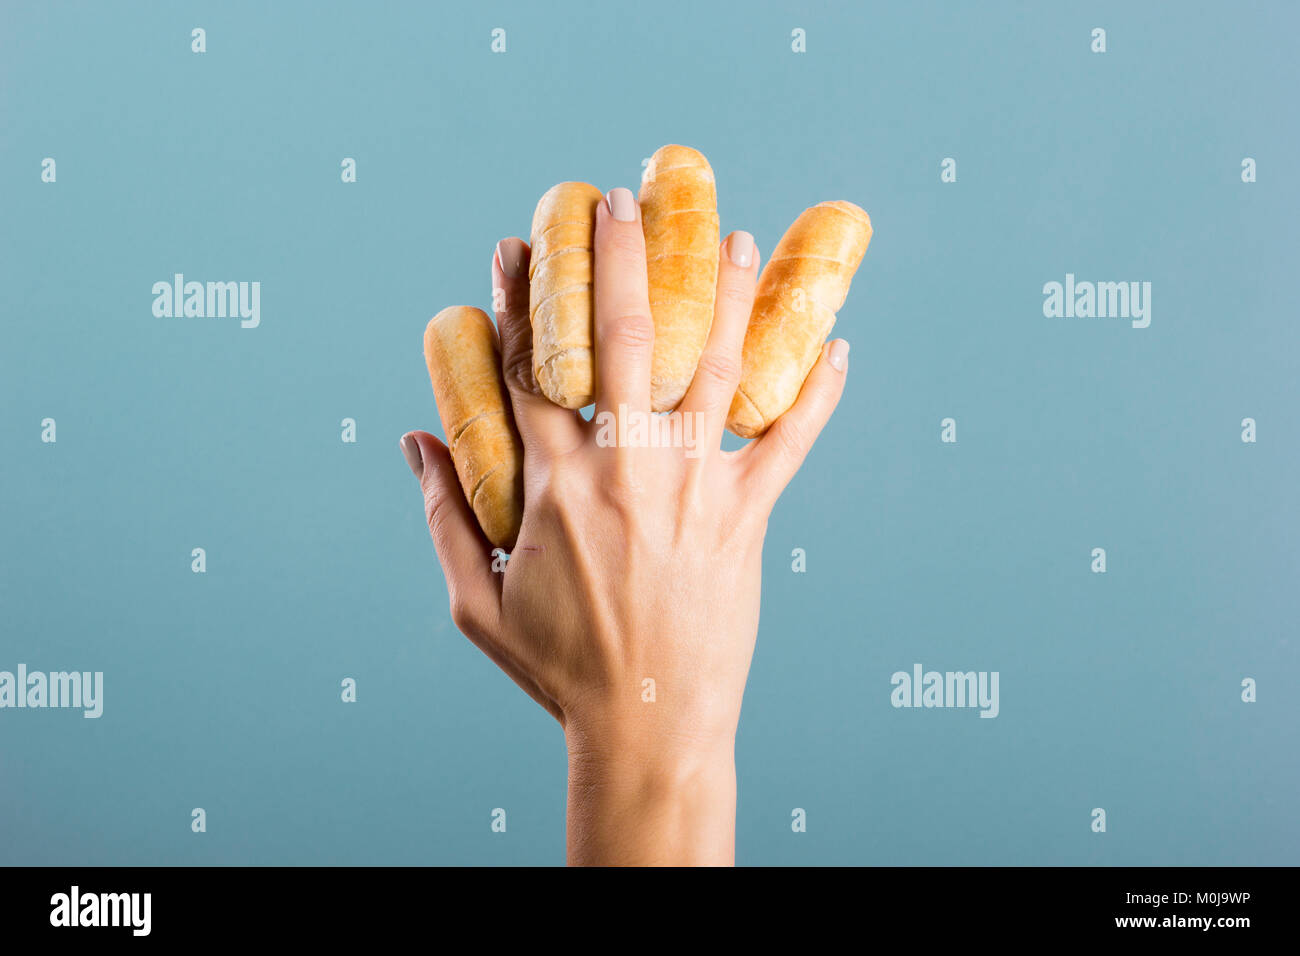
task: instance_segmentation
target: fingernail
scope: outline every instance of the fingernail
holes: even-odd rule
[[[496,252],[499,264],[503,274],[507,278],[518,278],[523,275],[524,243],[520,239],[512,237],[500,241],[497,245]]]
[[[830,365],[836,370],[843,373],[847,368],[850,345],[846,340],[838,339],[831,343],[828,354],[828,360]]]
[[[614,219],[618,221],[628,222],[636,220],[636,208],[633,194],[627,188],[619,187],[610,191],[607,197],[608,208]]]
[[[399,445],[409,466],[416,477],[422,477],[423,466],[421,453],[418,444],[410,433],[401,438]]]
[[[754,239],[750,233],[743,231],[735,231],[728,237],[727,246],[728,257],[733,264],[741,268],[748,268],[753,261],[754,245]]]

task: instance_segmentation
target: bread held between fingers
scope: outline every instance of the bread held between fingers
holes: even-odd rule
[[[730,408],[727,427],[742,438],[758,437],[795,402],[803,383],[816,362],[872,236],[871,220],[864,210],[847,201],[829,201],[806,209],[786,231],[761,273],[743,347],[741,381]]]
[[[719,255],[719,222],[714,174],[705,156],[690,147],[669,144],[656,151],[649,164],[639,195],[645,237],[649,298],[655,331],[651,375],[652,410],[666,412],[677,407],[690,385],[712,324]]]
[[[424,353],[441,421],[462,490],[488,540],[509,551],[516,544],[523,513],[523,453],[502,374],[498,341],[493,323],[484,312],[474,307],[452,306],[441,311],[429,321],[424,334]]]
[[[531,238],[529,310],[533,336],[534,376],[543,393],[554,403],[575,410],[594,401],[594,336],[593,257],[596,206],[604,198],[600,190],[587,183],[565,182],[552,187],[541,197],[532,219]]]

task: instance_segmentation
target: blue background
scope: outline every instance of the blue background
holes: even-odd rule
[[[1297,243],[1296,6],[1289,4],[533,4],[3,3],[0,25],[0,528],[0,669],[105,671],[105,716],[87,721],[76,711],[0,710],[0,861],[7,863],[555,863],[563,860],[564,750],[560,729],[453,628],[416,486],[396,446],[408,428],[439,429],[419,344],[427,317],[452,302],[489,306],[489,260],[497,238],[527,232],[536,198],[563,178],[636,187],[642,160],[667,141],[701,148],[717,172],[722,230],[750,229],[765,254],[805,205],[845,197],[870,211],[877,231],[836,329],[854,345],[848,390],[834,420],[774,513],[766,543],[762,624],[738,739],[738,863],[1300,864],[1297,618]],[[891,708],[889,676],[913,665],[1001,672],[1001,714]],[[1152,281],[1152,322],[1044,318],[1042,286],[1070,272],[1082,279]],[[262,282],[262,324],[152,316],[152,284],[172,277]],[[1090,573],[1091,548],[1107,548],[1108,574]],[[939,421],[957,419],[958,444],[941,444]],[[340,183],[341,158],[357,159],[358,183]],[[492,28],[507,29],[508,53],[489,52]],[[358,680],[358,703],[340,703],[342,678]],[[492,808],[508,810],[508,833],[490,832]],[[958,182],[940,183],[942,158],[958,160]],[[190,573],[193,547],[207,549],[207,574]],[[1090,52],[1094,26],[1108,30],[1108,53]],[[1091,808],[1107,809],[1108,833],[1091,832]],[[1245,416],[1258,420],[1258,444],[1240,442]],[[40,182],[42,158],[57,159],[57,184]],[[1258,703],[1240,701],[1242,678],[1258,680]],[[1244,156],[1258,160],[1258,183],[1240,181]],[[357,444],[339,440],[343,417],[358,421]],[[208,832],[190,832],[192,807],[207,810]],[[808,832],[791,832],[791,808],[807,809]],[[44,417],[58,420],[57,444],[39,440]],[[792,28],[807,30],[807,54],[790,52]],[[194,26],[207,29],[207,53],[190,52]],[[790,572],[794,547],[807,549],[807,574]]]

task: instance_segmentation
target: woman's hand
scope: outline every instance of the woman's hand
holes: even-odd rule
[[[848,343],[830,342],[805,383],[798,401],[763,437],[730,454],[719,448],[725,420],[740,377],[741,350],[758,274],[758,255],[748,233],[731,233],[721,249],[714,321],[692,385],[676,414],[650,415],[650,373],[654,331],[648,300],[644,243],[639,208],[630,190],[616,188],[598,208],[595,237],[596,409],[591,421],[547,401],[533,380],[527,246],[518,239],[502,240],[493,258],[492,275],[504,374],[524,448],[525,511],[518,542],[503,573],[493,573],[491,551],[464,499],[446,446],[428,432],[403,436],[402,448],[421,481],[430,530],[448,583],[453,620],[465,634],[563,725],[569,752],[568,854],[570,863],[731,863],[734,855],[734,737],[758,626],[762,543],[769,513],[837,404],[844,385]]]

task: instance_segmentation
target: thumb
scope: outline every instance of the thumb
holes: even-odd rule
[[[498,626],[500,603],[499,576],[491,571],[492,545],[484,536],[464,496],[447,445],[429,433],[416,431],[402,436],[400,447],[410,467],[419,479],[424,498],[426,519],[447,584],[452,619],[458,629],[473,639],[494,634]]]

